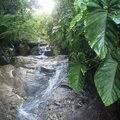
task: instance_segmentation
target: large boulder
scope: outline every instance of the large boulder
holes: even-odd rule
[[[1,120],[7,120],[7,118],[9,118],[8,120],[12,120],[14,119],[13,117],[15,113],[16,115],[16,111],[15,108],[18,104],[22,103],[24,99],[23,98],[25,97],[21,97],[25,95],[24,88],[24,84],[21,72],[20,71],[22,70],[17,69],[13,66],[9,64],[10,65],[1,66],[0,69],[0,110],[4,111],[0,114],[0,116]]]
[[[28,55],[30,50],[30,49],[29,45],[25,44],[19,44],[19,47],[18,45],[20,55],[24,55],[22,56],[27,55]]]
[[[4,84],[3,83],[7,85],[12,87],[14,83],[14,75],[13,77],[14,66],[13,66],[9,64],[10,65],[1,66],[0,69],[0,84]]]
[[[38,46],[34,46],[36,47],[31,48],[30,53],[30,55],[39,55],[39,50]]]
[[[0,67],[2,65],[6,65],[7,63],[7,61],[2,57],[4,56],[0,56]]]
[[[18,96],[24,97],[26,95],[25,88],[25,83],[26,69],[21,67],[16,68],[12,65],[8,64],[10,65],[1,66],[0,69],[0,84],[1,86],[6,86],[5,88],[8,86],[8,88],[11,88],[13,93],[17,95]],[[3,90],[5,90],[7,89],[2,90],[1,88],[0,90],[1,92],[1,90],[4,91],[4,92],[2,93],[6,93],[6,91]],[[3,88],[5,87],[1,87]]]
[[[23,98],[13,92],[13,87],[11,87],[3,83],[3,84],[0,85],[0,111],[3,111],[1,112],[0,113],[0,120],[15,120],[16,110],[15,109],[17,105],[23,102]]]

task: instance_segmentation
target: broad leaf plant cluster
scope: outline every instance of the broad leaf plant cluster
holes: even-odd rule
[[[54,27],[53,32],[54,44],[59,46],[61,50],[62,49],[67,50],[70,56],[69,74],[68,76],[69,82],[75,92],[78,92],[84,88],[85,82],[85,78],[86,72],[92,68],[96,67],[94,74],[94,81],[97,91],[103,102],[105,106],[108,106],[112,104],[120,98],[120,40],[119,36],[120,32],[119,30],[120,24],[120,0],[66,0],[58,1],[60,7],[55,9],[58,10],[59,17],[56,23],[56,27]],[[93,61],[97,61],[93,65],[91,64]],[[56,15],[55,13],[54,16]]]

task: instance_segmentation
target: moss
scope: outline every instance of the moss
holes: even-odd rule
[[[11,63],[14,67],[19,68],[17,67],[22,67],[26,64],[25,63],[24,59],[17,58],[13,58],[11,61]]]

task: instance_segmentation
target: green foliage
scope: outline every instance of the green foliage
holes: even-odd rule
[[[58,46],[54,46],[53,52],[55,55],[59,55],[60,53],[60,48],[59,50]]]
[[[30,10],[30,2],[29,4],[28,0],[20,0],[14,1],[16,0],[12,0],[8,1],[6,0],[4,1],[0,1],[1,2],[0,7],[0,39],[1,45],[0,43],[0,48],[8,46],[10,44],[24,40],[29,40],[34,39],[37,35],[37,30],[35,26],[36,22],[35,21],[33,18],[32,14]],[[15,6],[15,10],[14,8]]]
[[[69,0],[65,1],[66,0],[60,1],[59,0],[55,2],[57,3],[55,4],[58,4],[58,6],[56,6],[55,12],[52,14],[53,18],[53,23],[55,26],[54,28],[53,26],[52,38],[51,43],[53,47],[56,46],[57,46],[60,51],[62,50],[66,50],[70,44],[70,42],[73,40],[71,39],[73,34],[74,33],[70,32],[69,28],[70,22],[72,19],[74,6],[73,7],[73,2]]]
[[[80,12],[81,11],[82,12],[86,10],[87,8],[87,4],[89,0],[75,0],[74,5],[76,11]]]
[[[103,62],[102,60],[102,62],[97,70],[95,74],[95,84],[98,92],[104,104],[107,106],[118,100],[120,97],[120,85],[119,87],[120,83],[120,48],[116,49],[113,53],[112,51],[112,54],[107,56]]]
[[[84,81],[86,69],[85,55],[82,53],[77,53],[79,54],[74,53],[73,52],[72,56],[71,60],[72,59],[69,66],[69,77],[68,75],[69,82],[71,86],[75,92],[78,92],[83,89],[85,80]]]
[[[29,1],[27,0],[0,0],[0,13],[3,14],[16,14],[17,13],[24,14],[24,11],[25,13],[27,9],[31,9],[31,5]]]
[[[76,15],[75,18],[71,21],[70,26],[71,30],[80,20],[81,22],[82,16],[83,18],[83,13],[79,13],[78,15],[77,13],[77,17]]]
[[[88,14],[86,22],[86,37],[92,49],[94,49],[98,56],[100,56],[101,60],[105,58],[96,72],[95,77],[95,84],[98,92],[104,104],[107,106],[113,103],[119,99],[120,97],[120,91],[119,87],[120,83],[119,74],[120,73],[119,68],[119,59],[118,54],[119,56],[120,49],[116,49],[116,42],[117,44],[119,40],[118,37],[118,27],[116,23],[118,23],[119,19],[116,19],[117,22],[114,21],[114,16],[120,14],[120,1],[116,0],[109,1],[105,0],[99,1],[92,0],[88,6]],[[116,57],[117,55],[116,60],[112,57],[111,58],[111,54],[114,54]],[[118,52],[116,52],[112,53],[110,52],[114,50]],[[112,17],[113,15],[113,19]],[[93,20],[94,18],[94,22]]]
[[[53,29],[52,17],[48,14],[43,13],[43,14],[38,15],[34,15],[34,18],[33,18],[36,23],[35,26],[36,29],[39,37],[42,39],[49,40],[50,36],[51,38],[52,27]]]
[[[107,54],[115,48],[115,44],[118,40],[117,37],[117,30],[118,32],[117,26],[111,18],[114,14],[115,13],[117,14],[120,10],[120,6],[118,6],[119,2],[117,0],[113,0],[109,2],[105,0],[100,4],[99,1],[93,0],[89,3],[88,8],[88,14],[86,22],[86,37],[89,43],[89,44],[94,51],[99,55],[101,59],[104,59],[106,57],[106,53]]]
[[[18,68],[19,67],[23,67],[25,64],[26,63],[25,60],[17,58],[12,58],[11,63],[14,67]]]
[[[59,26],[55,32],[55,36],[53,37],[57,40],[57,44],[55,44],[61,48],[67,48],[69,52],[70,55],[73,54],[70,62],[69,71],[69,77],[68,75],[70,85],[71,85],[75,92],[77,92],[81,90],[84,86],[84,82],[85,75],[86,69],[90,70],[91,71],[93,67],[94,69],[93,73],[95,73],[94,79],[96,88],[105,106],[108,106],[116,101],[120,98],[120,75],[119,77],[120,71],[120,50],[119,45],[120,39],[118,35],[120,34],[119,28],[120,20],[120,1],[118,0],[75,0],[74,2],[70,1],[72,7],[68,7],[69,5],[70,6],[68,1],[64,1],[62,5],[62,6],[66,5],[67,9],[65,9],[64,14],[60,11],[61,12],[58,12],[60,17],[56,25],[57,26]],[[96,70],[96,64],[99,65],[98,69]],[[72,12],[69,14],[68,10]],[[84,56],[85,53],[86,59]],[[66,19],[66,15],[67,13],[67,17]],[[63,18],[65,19],[60,19]],[[66,20],[66,25],[65,23]],[[88,61],[87,63],[85,62]]]
[[[17,41],[21,41],[23,39],[28,39],[32,38],[35,33],[35,31],[33,35],[33,31],[35,30],[34,25],[35,24],[34,21],[33,22],[30,18],[29,19],[30,15],[31,14],[28,13],[24,14],[24,16],[17,14],[13,15],[9,14],[4,15],[0,15],[0,22],[1,20],[0,27],[1,29],[0,34],[0,38],[1,44],[9,43],[12,42],[10,43]]]

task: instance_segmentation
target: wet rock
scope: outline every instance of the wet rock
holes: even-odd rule
[[[26,84],[25,80],[26,74],[27,69],[20,67],[18,68],[17,68],[13,71],[14,73],[14,84],[13,88],[14,86],[13,90],[15,93],[24,98],[24,96],[26,96],[25,88],[26,86],[25,82]]]
[[[5,120],[16,120],[20,119],[16,117],[16,109],[17,104],[21,104],[22,108],[26,109],[39,117],[43,120],[119,120],[112,111],[107,111],[100,99],[93,86],[89,87],[89,83],[85,85],[85,89],[78,93],[74,92],[69,85],[66,77],[64,77],[68,63],[68,61],[67,56],[57,56],[47,57],[43,55],[41,56],[19,56],[14,59],[14,63],[16,61],[20,64],[24,62],[24,64],[19,66],[8,65],[0,67],[0,101],[0,119]],[[55,77],[55,79],[52,79],[56,74],[56,70],[62,69],[60,68],[64,69],[60,73],[58,77]],[[20,120],[30,120],[29,117],[25,119],[22,115]],[[57,84],[53,85],[56,79],[58,79]],[[44,96],[44,93],[50,92],[49,91],[51,92]],[[55,89],[51,90],[51,87]],[[62,82],[59,80],[63,80]],[[39,100],[41,100],[40,102],[39,104]],[[20,103],[23,102],[23,104]],[[33,107],[36,106],[35,108]]]
[[[27,55],[28,55],[30,50],[30,49],[29,45],[25,44],[19,44],[19,47],[18,45],[20,55],[24,55],[22,56]]]
[[[40,116],[42,116],[42,112],[43,110],[46,114],[46,118],[42,117],[42,120],[119,120],[119,116],[118,118],[114,113],[113,115],[113,111],[108,111],[104,106],[101,100],[97,94],[94,88],[90,89],[87,91],[85,90],[88,90],[88,87],[84,89],[84,90],[77,94],[71,89],[67,85],[66,80],[64,80],[61,84],[53,93],[45,108],[41,109],[42,108],[39,108],[39,112],[37,113],[41,113]],[[64,86],[65,85],[67,86]]]
[[[38,42],[29,42],[28,44],[30,47],[30,55],[39,55],[44,53],[46,56],[52,56],[53,55],[50,49],[50,47],[48,47],[48,43],[44,41],[39,40]]]
[[[44,55],[45,54],[47,56],[53,56],[53,55],[52,51],[45,51]]]
[[[31,48],[33,48],[39,45],[40,46],[46,46],[47,44],[47,43],[41,40],[42,41],[37,41],[35,42],[31,41],[27,43],[30,47]]]
[[[13,120],[13,118],[16,114],[16,112],[15,108],[17,105],[22,103],[23,102],[23,98],[13,92],[13,88],[5,84],[1,84],[3,85],[0,85],[0,111],[3,111],[1,112],[0,113],[0,119],[3,120]]]
[[[13,120],[13,117],[15,120],[14,116],[15,118],[16,111],[15,109],[17,105],[22,103],[24,100],[22,96],[26,95],[25,94],[24,88],[23,73],[22,69],[18,68],[16,68],[12,65],[8,64],[10,65],[1,66],[0,69],[0,111],[2,111],[2,114],[0,114],[0,118],[3,118],[2,120]],[[7,117],[5,118],[3,117]]]
[[[39,50],[38,46],[33,47],[30,51],[30,54],[33,55],[39,55]]]
[[[46,72],[51,73],[52,71],[52,73],[56,71],[53,69],[47,69],[43,67],[41,67],[41,72]]]
[[[0,84],[4,84],[3,83],[9,86],[13,86],[14,82],[14,78],[13,74],[14,66],[13,66],[9,64],[10,65],[1,66],[0,69]]]
[[[46,45],[47,46],[38,46],[39,50],[39,54],[44,54],[46,56],[53,56],[53,54],[51,50],[50,46]]]
[[[4,57],[0,55],[0,66],[8,64],[7,61],[3,58]]]
[[[39,44],[40,43],[31,41],[27,43],[30,47],[31,48],[33,48],[39,45]]]
[[[13,92],[13,88],[8,86],[9,85],[2,84],[0,87],[1,89],[0,90],[1,100],[6,106],[10,108],[10,107],[14,107],[16,104],[20,104],[22,102],[23,98],[22,98],[18,95]]]

